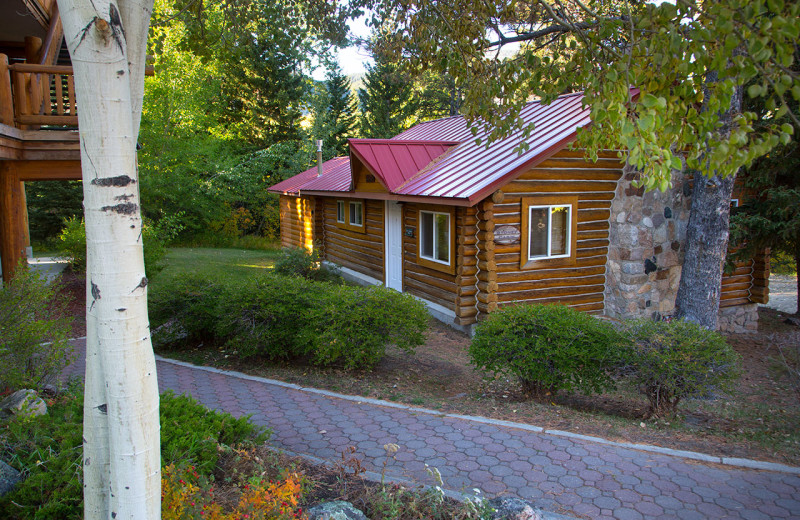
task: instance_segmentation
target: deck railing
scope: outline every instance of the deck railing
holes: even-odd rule
[[[0,110],[0,123],[21,128],[32,128],[42,126],[76,127],[78,122],[73,71],[71,66],[42,65],[23,63],[8,65],[6,56],[0,55]]]

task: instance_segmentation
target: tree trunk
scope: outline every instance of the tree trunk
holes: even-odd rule
[[[707,178],[696,173],[686,237],[686,251],[676,301],[676,316],[697,323],[711,330],[716,330],[720,303],[722,273],[727,253],[729,226],[730,203],[735,177],[722,178],[718,176]]]
[[[730,203],[735,179],[735,175],[724,178],[717,174],[706,177],[695,171],[693,193],[686,238],[686,252],[676,298],[676,316],[696,323],[711,330],[717,330],[723,270],[727,252],[729,233]],[[742,87],[735,87],[730,108],[719,117],[723,126],[721,132],[728,132],[735,115],[741,112]],[[706,84],[711,85],[717,81],[716,73],[711,73],[706,79]]]
[[[87,338],[86,391],[84,405],[84,515],[87,519],[127,518],[160,519],[160,446],[157,379],[147,317],[146,297],[136,155],[136,139],[141,115],[146,39],[153,0],[59,0],[59,8],[74,69],[79,116],[87,246]]]
[[[796,283],[796,303],[797,305],[795,315],[800,316],[800,238],[799,236],[795,242],[794,259],[795,263]]]

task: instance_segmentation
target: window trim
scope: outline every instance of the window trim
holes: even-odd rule
[[[455,274],[456,257],[457,253],[455,245],[456,241],[455,216],[454,208],[445,206],[426,206],[417,209],[417,264],[426,267],[439,271],[451,274]],[[449,247],[448,262],[435,259],[435,253],[433,257],[422,257],[422,214],[424,213],[435,215],[446,215],[448,219]],[[434,228],[431,232],[435,231],[436,226],[434,218]],[[434,248],[436,243],[434,239]]]
[[[520,268],[528,269],[545,265],[549,266],[562,265],[572,265],[576,263],[577,241],[577,224],[578,196],[561,196],[554,196],[522,197],[521,204],[522,230],[520,245]],[[550,208],[551,210],[548,215],[549,228],[551,232],[548,236],[548,253],[551,249],[552,235],[552,207],[569,207],[569,218],[567,244],[567,254],[530,257],[530,213],[533,208]]]
[[[367,234],[367,205],[365,199],[337,199],[335,207],[336,226],[341,229],[348,230],[352,232],[363,234]],[[351,224],[351,209],[355,204],[359,204],[361,209],[361,224]],[[343,221],[338,220],[338,213],[339,203],[342,203],[344,208]]]

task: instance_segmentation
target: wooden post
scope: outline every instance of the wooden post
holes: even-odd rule
[[[11,77],[9,69],[8,55],[0,54],[0,124],[4,124],[10,126],[14,126],[14,117],[13,100],[11,86]]]
[[[18,263],[24,256],[23,251],[22,210],[23,206],[22,197],[22,184],[16,172],[12,161],[0,161],[0,258],[2,267],[3,279],[8,280],[12,277]]]
[[[42,75],[34,73],[26,74],[25,84],[28,94],[28,113],[32,115],[41,115],[43,111],[43,79]],[[26,62],[30,64],[39,64],[39,57],[42,47],[42,39],[37,37],[29,36],[25,36],[25,50]],[[28,126],[27,129],[37,129],[37,126]]]
[[[25,255],[27,258],[27,249],[31,247],[30,236],[30,230],[29,217],[27,207],[27,199],[25,186],[25,182],[20,182],[21,190],[21,199],[22,221],[23,245],[25,248]]]

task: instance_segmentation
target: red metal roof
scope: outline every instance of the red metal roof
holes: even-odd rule
[[[315,191],[348,191],[351,186],[351,179],[350,162],[348,157],[338,157],[329,160],[323,163],[323,175],[320,177],[317,176],[318,171],[316,166],[268,188],[268,191],[286,194],[297,194],[301,190],[309,190],[311,185]]]
[[[394,192],[397,188],[453,146],[457,145],[460,141],[440,141],[368,139],[349,139],[351,162],[355,159],[361,161],[382,183],[390,192]]]
[[[576,138],[578,129],[590,125],[590,109],[582,106],[583,93],[560,96],[547,106],[536,101],[528,104],[519,115],[526,125],[534,125],[534,130],[525,139],[521,130],[486,147],[487,129],[482,129],[474,136],[463,117],[459,116],[420,123],[390,140],[351,140],[351,154],[363,162],[379,176],[395,197],[417,200],[421,197],[433,197],[461,205],[472,205],[484,198],[517,175],[561,150]],[[281,186],[285,184],[304,191],[349,191],[353,189],[349,170],[344,163],[337,163],[329,178],[327,171],[318,179],[313,169],[272,187],[270,191],[285,191]],[[521,154],[515,151],[524,141],[529,148]],[[637,96],[638,90],[632,89],[631,96]],[[337,159],[349,163],[348,158]],[[482,144],[476,144],[476,139],[481,139]],[[348,170],[347,180],[343,169]]]

